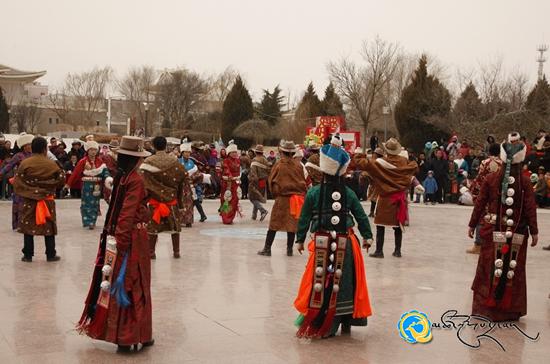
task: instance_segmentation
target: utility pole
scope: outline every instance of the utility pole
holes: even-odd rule
[[[547,59],[545,58],[544,54],[548,49],[548,45],[544,44],[540,44],[537,50],[540,54],[537,60],[539,64],[538,69],[538,79],[541,80],[544,76],[544,72],[543,68],[545,63]]]

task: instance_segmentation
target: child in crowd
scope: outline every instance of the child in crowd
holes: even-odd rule
[[[423,183],[423,186],[425,190],[425,198],[424,202],[426,205],[429,201],[430,202],[434,205],[435,205],[435,195],[438,189],[437,181],[435,179],[433,175],[434,174],[432,170],[430,170],[426,178]]]

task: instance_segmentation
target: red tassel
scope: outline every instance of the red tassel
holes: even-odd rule
[[[89,337],[94,338],[100,338],[104,337],[106,326],[108,309],[98,305],[95,312],[94,317],[87,326],[82,329]]]
[[[501,308],[507,310],[511,307],[512,301],[512,291],[511,287],[506,287],[505,289],[505,293],[500,305]]]
[[[310,308],[307,313],[302,324],[300,326],[296,334],[297,337],[302,338],[304,337],[309,338],[313,336],[310,336],[312,329],[313,329],[311,325],[312,321],[316,318],[319,313],[319,309],[312,309]]]
[[[336,310],[335,306],[334,308],[328,310],[328,311],[322,326],[321,327],[318,331],[317,336],[320,337],[325,337],[332,327],[332,325],[336,311]]]

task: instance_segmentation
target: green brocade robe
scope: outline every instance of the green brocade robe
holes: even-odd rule
[[[320,226],[317,214],[319,210],[321,184],[311,188],[307,193],[298,223],[297,239],[296,243],[301,243],[305,242],[308,231],[314,233],[320,230],[329,231],[333,229],[330,219],[333,214],[331,193],[328,188],[324,191],[322,220]],[[336,316],[349,315],[353,314],[354,304],[354,298],[356,282],[355,277],[355,269],[353,257],[353,253],[351,245],[353,242],[349,237],[345,253],[339,292],[337,297]],[[357,227],[363,239],[372,239],[372,234],[369,220],[359,200],[354,192],[346,186],[346,190],[345,206],[342,202],[342,209],[348,210],[346,226],[348,230],[355,226],[354,217],[357,222]],[[351,319],[351,324],[355,326],[366,326],[367,322],[367,318]],[[335,320],[335,325],[339,324],[340,320]],[[345,201],[343,197],[339,201],[341,202]]]

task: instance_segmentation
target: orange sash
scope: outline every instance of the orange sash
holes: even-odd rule
[[[353,318],[364,318],[372,315],[372,311],[369,298],[363,258],[360,245],[355,235],[350,232],[349,237],[351,241],[353,256],[355,267],[355,279],[356,283],[354,299],[354,307]],[[302,278],[297,297],[294,302],[295,308],[306,317],[308,311],[312,289],[313,279],[315,267],[314,266],[314,255],[315,244],[313,240],[308,245],[308,249],[310,253],[304,274]]]
[[[292,195],[290,198],[290,215],[296,219],[299,219],[304,202],[304,196],[302,195]]]
[[[158,201],[152,198],[147,202],[154,207],[154,210],[152,218],[155,223],[160,224],[161,218],[166,217],[170,214],[170,210],[169,206],[174,206],[177,204],[177,200],[175,199],[171,201],[164,203]]]
[[[51,219],[51,214],[48,207],[46,203],[46,201],[53,201],[54,197],[50,195],[51,196],[47,196],[44,200],[38,200],[37,203],[35,213],[35,219],[36,225],[43,225],[45,224],[47,219]]]

